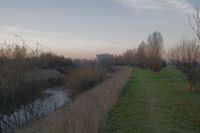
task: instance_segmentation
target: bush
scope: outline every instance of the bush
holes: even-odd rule
[[[28,47],[24,46],[7,44],[6,43],[1,45],[0,52],[0,83],[1,81],[0,90],[0,106],[2,107],[0,110],[0,114],[8,113],[12,111],[16,108],[19,107],[20,104],[25,103],[26,103],[35,97],[36,97],[36,93],[32,93],[36,88],[35,84],[31,81],[27,81],[26,78],[25,73],[32,71],[35,71],[37,68],[33,60],[31,60],[31,57],[35,56],[34,50],[28,48]]]
[[[0,108],[0,132],[3,130],[2,125],[12,121],[13,118],[11,116],[15,117],[14,111],[25,105],[27,105],[34,101],[39,96],[41,91],[50,85],[52,86],[57,85],[61,83],[63,79],[62,74],[56,71],[49,71],[51,70],[45,71],[40,69],[38,63],[42,63],[38,60],[42,58],[40,58],[40,54],[38,54],[36,50],[26,47],[28,46],[21,45],[9,44],[5,43],[0,45]],[[54,56],[52,61],[48,65],[52,67],[71,64],[70,59],[69,60],[59,56]],[[3,118],[3,116],[9,116],[6,122]],[[13,124],[16,126],[21,122],[17,121]],[[14,127],[9,126],[10,129]]]
[[[191,40],[182,40],[170,51],[170,55],[169,53],[171,63],[175,65],[179,70],[186,74],[186,77],[190,85],[189,91],[190,90],[195,90],[199,88],[200,74],[200,69],[199,71],[200,65],[200,46],[199,41],[198,41],[195,39]]]
[[[72,70],[68,73],[65,81],[66,83],[67,88],[70,88],[72,90],[73,94],[77,94],[78,93],[83,92],[91,88],[97,84],[98,82],[103,80],[104,76],[104,71],[101,69],[89,66],[82,66],[77,68],[76,68]]]
[[[69,58],[65,58],[64,56],[60,56],[50,53],[43,53],[39,56],[37,64],[39,68],[46,69],[55,69],[62,73],[64,73],[67,68],[71,66],[73,66],[72,60]]]

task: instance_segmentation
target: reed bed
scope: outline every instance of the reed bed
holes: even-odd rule
[[[24,132],[29,133],[97,133],[101,132],[106,117],[109,111],[113,106],[120,92],[129,79],[131,72],[132,69],[129,67],[119,67],[117,71],[112,77],[86,92],[83,93],[74,100],[69,104],[57,110],[48,116],[40,120],[36,121],[29,125],[15,131],[17,133],[21,132],[20,133]]]

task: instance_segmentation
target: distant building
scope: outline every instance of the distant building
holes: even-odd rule
[[[113,56],[112,54],[105,53],[103,54],[98,54],[96,55],[97,59],[96,65],[100,67],[104,67],[107,68],[112,64],[112,60]]]
[[[97,54],[96,56],[98,60],[110,58],[114,57],[112,56],[114,55],[106,53],[104,54]]]

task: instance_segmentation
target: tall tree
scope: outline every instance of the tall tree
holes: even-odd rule
[[[146,55],[146,44],[143,40],[138,47],[137,50],[137,65],[140,67],[145,68],[147,64],[146,58],[147,60]]]
[[[148,61],[149,67],[155,71],[159,71],[162,68],[163,64],[162,53],[163,55],[164,49],[163,38],[161,32],[157,31],[156,31],[152,33],[148,36],[147,41],[147,51]]]
[[[135,52],[136,54],[135,50],[129,49],[131,50],[127,50],[125,54],[124,52],[124,55],[123,55],[126,63],[129,65],[133,66],[135,63]]]

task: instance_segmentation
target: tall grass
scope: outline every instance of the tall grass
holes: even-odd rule
[[[32,101],[32,97],[35,98],[35,94],[37,95],[41,91],[39,87],[40,82],[35,82],[45,76],[40,74],[43,71],[39,64],[44,64],[43,58],[44,54],[42,54],[38,48],[34,49],[27,47],[29,46],[14,44],[7,44],[6,42],[0,45],[0,105],[5,104],[3,107],[5,107],[12,104],[8,102],[12,102],[13,106],[18,100],[20,105],[22,102],[26,102],[28,101],[26,100],[31,98]],[[48,55],[52,55],[50,56],[46,56],[44,57],[48,57],[48,61],[52,63],[46,65],[59,64],[59,66],[71,65],[71,63],[70,59],[49,54],[45,54]],[[35,76],[29,76],[34,74],[40,77],[34,78],[33,77]],[[2,113],[2,108],[0,108],[0,113]],[[7,113],[7,110],[3,111]],[[11,110],[13,109],[12,107]]]
[[[42,133],[97,133],[101,131],[106,116],[109,110],[111,109],[117,98],[119,93],[128,80],[131,73],[131,68],[127,67],[120,67],[114,75],[109,79],[103,82],[97,86],[84,93],[83,93],[68,105],[62,108],[57,110],[53,113],[42,120],[34,122],[27,127],[16,130],[14,131],[17,133],[35,133],[33,132]]]
[[[89,89],[96,85],[98,82],[102,81],[105,76],[105,73],[103,69],[97,68],[91,66],[85,65],[87,66],[81,66],[72,70],[68,72],[66,77],[65,84],[66,88],[71,89],[72,94],[76,95]]]
[[[65,111],[63,117],[63,114],[61,114],[62,118],[64,118],[60,124],[59,122],[59,125],[54,127],[58,127],[60,128],[55,128],[48,130],[50,128],[47,128],[46,133],[58,132],[69,133],[98,133],[102,126],[104,121],[105,116],[112,106],[114,102],[115,102],[120,91],[123,87],[126,82],[127,82],[131,72],[131,68],[121,68],[121,70],[117,73],[110,79],[104,82],[100,85],[89,91],[85,93],[79,97],[74,101],[72,103]]]
[[[20,118],[16,118],[16,116],[14,112],[22,107],[22,105],[26,105],[32,102],[40,96],[40,92],[48,86],[54,86],[59,84],[62,82],[63,76],[59,72],[51,70],[47,70],[45,71],[41,64],[43,64],[47,65],[47,69],[52,69],[56,67],[61,67],[72,66],[72,62],[71,59],[51,54],[42,54],[42,51],[37,48],[33,49],[27,46],[26,47],[24,42],[22,45],[14,44],[8,44],[5,42],[0,45],[0,133],[5,130],[10,129],[21,124]],[[7,121],[4,120],[3,116],[9,116]],[[14,123],[11,115],[17,120]],[[45,64],[44,62],[45,59],[48,62]],[[2,125],[7,125],[5,126]]]
[[[28,97],[27,94],[28,94],[35,95],[32,91],[33,89],[39,93],[40,90],[37,91],[36,88],[38,88],[39,83],[35,83],[36,80],[41,79],[41,77],[44,77],[46,73],[40,74],[45,69],[59,69],[57,70],[64,71],[68,66],[72,66],[72,61],[71,59],[60,56],[50,53],[47,52],[45,53],[38,49],[39,48],[33,49],[24,45],[12,44],[8,44],[5,42],[2,44],[0,44],[0,104],[1,106],[1,101],[5,101],[4,99],[12,98],[10,99],[15,102],[20,98],[25,97],[30,98],[30,95]],[[30,72],[32,75],[35,74],[39,74],[37,75],[37,79],[33,78],[35,76],[26,76],[30,74]],[[1,114],[1,110],[0,108],[0,112]],[[61,69],[63,68],[64,70]]]

